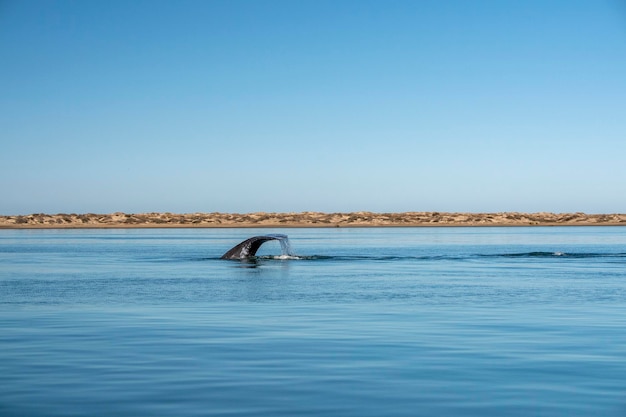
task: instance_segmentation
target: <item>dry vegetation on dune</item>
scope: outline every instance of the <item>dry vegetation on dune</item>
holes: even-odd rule
[[[483,213],[407,212],[401,213],[376,213],[368,212],[334,213],[307,212],[293,213],[266,213],[262,212],[245,214],[231,213],[196,213],[184,214],[162,213],[142,213],[128,214],[119,212],[110,214],[36,214],[12,216],[0,216],[0,228],[97,228],[144,227],[356,227],[399,226],[518,226],[541,225],[626,225],[626,214],[545,213],[521,213],[517,212]]]

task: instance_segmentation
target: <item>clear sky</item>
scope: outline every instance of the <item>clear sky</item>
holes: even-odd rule
[[[0,0],[0,214],[169,211],[173,212],[336,211],[537,211],[605,213],[626,212],[626,4],[622,1],[585,0],[331,1],[58,1]]]

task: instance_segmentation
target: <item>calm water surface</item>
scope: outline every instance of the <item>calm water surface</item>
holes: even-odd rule
[[[585,416],[626,416],[626,228],[612,227],[533,228],[248,229],[58,230],[0,230],[0,416]],[[288,233],[296,258],[282,259],[278,242],[264,243],[255,262],[219,260],[226,250],[249,236],[267,233]]]

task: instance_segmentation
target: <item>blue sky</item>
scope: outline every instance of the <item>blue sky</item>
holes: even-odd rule
[[[335,211],[537,211],[607,213],[626,211],[626,3],[594,0],[463,1],[58,1],[0,0],[0,214],[169,211],[174,212]]]

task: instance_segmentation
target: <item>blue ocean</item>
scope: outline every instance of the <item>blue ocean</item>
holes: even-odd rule
[[[626,228],[614,227],[443,227],[433,228],[212,229],[0,230],[0,417],[115,416],[626,416]],[[253,260],[220,260],[222,254],[247,237],[269,233],[289,235],[290,255],[276,240],[264,243]]]

